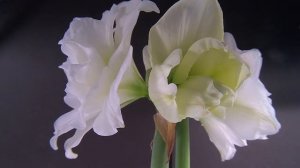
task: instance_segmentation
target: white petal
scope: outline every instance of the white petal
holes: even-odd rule
[[[259,137],[266,137],[264,136],[277,133],[280,128],[280,124],[277,120],[275,115],[275,111],[271,104],[269,97],[269,93],[258,79],[249,78],[245,81],[237,91],[236,98],[236,103],[239,108],[239,113],[245,113],[245,111],[249,115],[249,120],[255,120],[260,124],[254,125],[248,124],[255,129],[253,134],[249,134],[250,137],[246,139],[262,139]],[[235,111],[238,109],[233,109],[231,110]],[[248,121],[251,122],[253,121]]]
[[[69,28],[64,37],[60,42],[62,46],[62,51],[70,57],[74,57],[75,54],[72,53],[72,55],[68,52],[63,51],[70,51],[66,49],[67,45],[76,43],[84,48],[92,50],[97,53],[102,57],[105,62],[107,62],[109,58],[114,49],[113,32],[113,27],[114,19],[116,14],[111,12],[109,14],[108,12],[103,15],[104,20],[98,20],[90,18],[75,18],[71,23]],[[89,54],[87,51],[86,55],[87,57]],[[73,49],[74,51],[74,46]]]
[[[235,96],[235,103],[232,105],[227,104],[226,111],[226,116],[223,118],[225,123],[235,131],[238,135],[244,139],[250,140],[259,139],[266,139],[267,135],[271,135],[277,133],[280,128],[280,124],[277,120],[275,115],[275,111],[271,104],[270,93],[266,89],[259,79],[259,75],[261,68],[262,64],[262,60],[261,53],[256,49],[242,51],[238,49],[233,36],[229,33],[225,33],[225,44],[228,49],[232,52],[236,54],[242,61],[246,63],[250,70],[250,75],[241,85],[237,90]]]
[[[232,158],[235,154],[236,150],[234,145],[241,146],[247,146],[246,141],[245,141],[239,137],[226,125],[212,115],[207,115],[207,116],[201,119],[201,122],[208,134],[211,141],[212,141],[219,151],[221,155],[222,161],[228,160]]]
[[[75,128],[79,129],[85,127],[85,123],[84,122],[77,111],[71,111],[61,116],[55,121],[54,126],[55,130],[54,135],[50,140],[50,144],[52,148],[56,150],[58,149],[57,142],[58,137],[63,134]]]
[[[179,50],[174,50],[170,55],[164,62],[162,65],[157,65],[153,67],[149,77],[149,96],[152,101],[161,115],[170,122],[176,123],[177,122],[181,120],[179,117],[177,106],[175,99],[176,97],[177,89],[176,85],[172,83],[170,85],[168,82],[168,77],[172,69],[173,68],[178,64],[179,64],[181,57],[181,51]]]
[[[151,1],[147,0],[143,0],[141,4],[140,2],[140,7],[139,7],[141,11],[148,12],[153,12],[153,11],[157,13],[161,12],[160,11],[158,7],[157,8],[156,4]]]
[[[104,103],[102,111],[100,113],[96,119],[93,125],[93,128],[96,133],[100,135],[106,136],[114,134],[117,132],[117,128],[122,128],[124,127],[124,123],[122,118],[120,104],[120,99],[118,95],[118,88],[125,73],[128,68],[131,64],[132,58],[132,46],[129,51],[114,80],[110,88],[109,94],[108,94]]]
[[[271,120],[266,116],[262,115],[254,110],[248,107],[240,106],[236,103],[234,106],[226,108],[226,114],[222,121],[227,125],[243,139],[251,140],[260,139],[265,139],[266,135],[270,134],[276,130]]]
[[[64,98],[65,103],[68,105],[73,108],[77,108],[80,107],[81,103],[80,102],[75,96],[70,93],[68,93]]]
[[[180,115],[184,118],[188,117],[195,118],[193,119],[200,121],[198,120],[206,114],[204,113],[208,113],[208,109],[215,106],[218,106],[223,95],[222,93],[217,90],[214,86],[212,79],[203,77],[196,76],[198,77],[192,77],[188,79],[185,83],[179,86],[178,91],[176,96],[176,100],[179,110]]]
[[[258,78],[259,78],[260,71],[262,66],[262,59],[260,51],[256,49],[250,49],[252,50],[243,51],[243,52],[240,56],[243,61],[247,64],[249,68],[251,73],[251,77]]]
[[[233,37],[230,33],[225,33],[225,41],[226,45],[231,51],[235,52],[242,61],[246,63],[250,70],[250,75],[248,79],[246,79],[238,89],[236,95],[236,101],[233,107],[228,107],[227,111],[226,123],[232,127],[238,133],[243,137],[250,140],[257,139],[265,139],[267,135],[275,134],[280,129],[280,125],[275,116],[275,111],[271,104],[271,101],[269,97],[270,93],[266,89],[259,79],[259,75],[262,64],[262,60],[261,53],[256,49],[242,51],[237,48],[235,41]]]
[[[78,146],[81,141],[83,137],[92,127],[91,121],[89,121],[87,125],[84,129],[77,129],[74,135],[70,138],[66,140],[64,146],[65,152],[65,156],[70,159],[74,159],[78,157],[78,155],[74,153],[73,154],[72,148],[76,147],[77,146]]]
[[[80,129],[84,128],[86,125],[85,121],[83,117],[77,110],[73,110],[61,116],[56,120],[54,124],[55,132],[65,129],[66,127],[70,127]]]
[[[181,62],[177,68],[174,75],[173,80],[176,84],[180,84],[184,82],[187,79],[190,72],[192,68],[195,63],[199,58],[202,54],[210,50],[211,49],[220,49],[224,48],[224,46],[222,42],[216,39],[210,38],[204,38],[194,42],[190,47],[188,51],[184,56]]]
[[[140,11],[150,12],[155,11],[159,11],[157,7],[153,2],[136,0],[132,0],[132,1],[123,2],[118,5],[118,14],[116,18],[116,27],[114,36],[116,44],[118,45],[122,42],[124,42],[130,44],[131,37],[132,31],[134,27],[136,24],[139,14]]]
[[[253,77],[258,78],[261,69],[262,63],[262,59],[260,51],[256,49],[246,50],[242,51],[239,49],[238,49],[234,38],[232,34],[230,33],[225,33],[224,36],[224,40],[226,47],[229,50],[234,53],[237,57],[241,58],[241,60],[247,64],[250,70],[252,78]]]
[[[149,35],[149,48],[151,59],[152,65],[161,64],[173,50],[177,48],[181,48],[184,56],[190,46],[196,41],[202,38],[209,37],[215,38],[223,41],[223,27],[222,12],[220,6],[216,0],[181,0],[174,4],[164,15],[151,29]]]
[[[231,33],[225,32],[224,35],[224,41],[227,48],[231,51],[235,52],[237,56],[238,55],[242,52],[242,51],[237,48],[237,45],[233,36]]]
[[[148,50],[148,46],[145,46],[143,49],[143,60],[145,68],[146,71],[150,70],[152,67],[150,59],[149,51]]]
[[[106,111],[101,112],[97,117],[93,125],[93,129],[98,135],[105,136],[110,136],[115,134],[118,132],[117,128],[122,128],[124,127],[124,123],[122,126],[118,118],[114,118],[115,116],[108,113],[113,112],[115,113],[114,109],[115,110],[112,106],[116,104],[108,104],[106,103],[105,107],[104,107]]]
[[[88,62],[88,56],[85,52],[84,49],[86,49],[79,44],[75,42],[71,41],[65,41],[63,42],[64,43],[60,42],[61,46],[61,49],[64,54],[68,56],[68,58],[67,62],[70,64],[83,64],[87,62]],[[65,69],[63,64],[61,67],[65,70],[66,70],[66,67]]]

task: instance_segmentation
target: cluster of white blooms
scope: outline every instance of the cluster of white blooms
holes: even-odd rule
[[[132,0],[112,6],[111,10],[104,12],[101,21],[90,18],[75,18],[71,23],[69,28],[64,37],[60,42],[63,53],[67,55],[68,59],[61,67],[65,72],[68,78],[65,101],[74,110],[61,116],[54,124],[55,130],[54,135],[50,142],[53,148],[57,149],[56,141],[59,136],[71,130],[76,129],[75,135],[65,142],[66,157],[71,158],[78,157],[70,150],[79,144],[85,133],[92,128],[98,135],[108,136],[116,133],[118,128],[124,127],[121,111],[122,107],[140,98],[149,96],[161,116],[171,123],[177,123],[186,118],[192,118],[202,123],[210,138],[220,152],[222,160],[232,159],[236,151],[235,146],[245,146],[247,140],[266,139],[268,135],[276,134],[281,127],[275,116],[275,112],[271,104],[270,94],[259,79],[259,75],[262,62],[261,53],[256,49],[243,51],[238,49],[231,33],[224,33],[222,11],[217,0],[181,0],[174,4],[150,30],[148,45],[144,48],[143,53],[145,67],[149,75],[146,84],[137,70],[132,57],[131,35],[140,11],[150,12],[152,11],[159,12],[157,6],[151,1]]]

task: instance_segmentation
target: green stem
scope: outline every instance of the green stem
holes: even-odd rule
[[[190,168],[190,152],[189,127],[189,121],[187,118],[176,125],[176,143],[175,162],[175,168]]]
[[[152,168],[168,168],[169,166],[168,158],[167,153],[167,149],[164,141],[159,132],[156,129],[153,141],[152,150],[151,167]]]

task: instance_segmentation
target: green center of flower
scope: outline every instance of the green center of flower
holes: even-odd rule
[[[237,89],[243,80],[247,78],[249,74],[249,69],[246,64],[239,59],[232,53],[225,48],[222,43],[212,39],[205,39],[197,42],[190,48],[183,58],[181,62],[171,75],[172,75],[172,82],[179,85],[185,82],[188,78],[196,76],[207,77],[233,90]]]
[[[232,89],[236,89],[245,78],[247,78],[249,71],[248,67],[230,53],[225,51],[222,49],[212,49],[203,53],[194,64],[190,72],[189,71],[189,76],[202,76],[209,77],[231,88]]]
[[[175,67],[172,70],[168,77],[168,81],[177,85],[178,91],[177,89],[176,99],[179,115],[184,119],[186,116],[199,119],[204,116],[207,112],[211,112],[217,115],[223,115],[223,110],[220,105],[230,100],[234,97],[233,93],[248,76],[250,73],[249,69],[246,64],[225,47],[223,43],[214,39],[205,39],[195,42],[190,48],[184,56],[180,63]]]

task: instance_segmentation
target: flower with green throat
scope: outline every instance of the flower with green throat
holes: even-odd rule
[[[261,53],[256,49],[242,51],[237,48],[235,41],[232,35],[228,33],[224,33],[223,24],[222,12],[217,0],[180,0],[169,9],[164,15],[150,30],[148,45],[144,49],[144,61],[147,72],[149,72],[148,87],[149,97],[154,104],[161,116],[171,123],[177,123],[187,118],[193,118],[201,123],[207,132],[211,141],[215,144],[221,155],[222,160],[227,160],[232,158],[236,152],[235,145],[242,146],[248,145],[245,140],[266,139],[268,135],[277,133],[280,128],[280,124],[275,117],[275,112],[271,104],[270,94],[265,88],[259,79],[259,75],[262,62]]]

